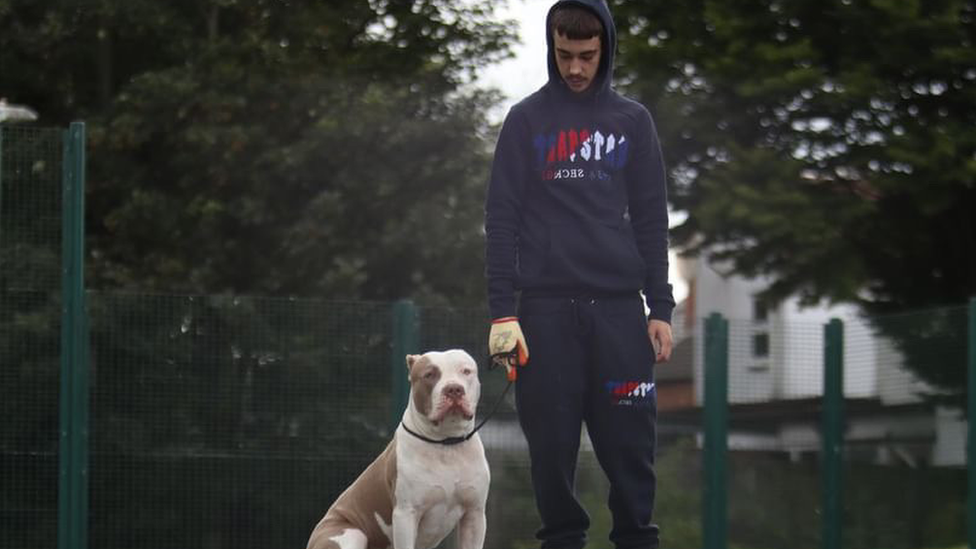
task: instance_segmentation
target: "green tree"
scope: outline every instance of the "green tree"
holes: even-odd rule
[[[45,124],[85,118],[90,124],[88,220],[92,287],[385,299],[410,296],[433,301],[481,299],[480,205],[487,165],[489,127],[484,114],[497,95],[468,88],[477,67],[507,55],[512,35],[507,22],[493,21],[493,4],[438,0],[237,2],[230,0],[157,2],[146,0],[35,1],[0,0],[0,78],[4,95],[38,109]]]
[[[690,253],[708,252],[731,263],[743,275],[769,274],[774,281],[764,296],[773,300],[798,294],[807,304],[825,300],[857,302],[871,315],[962,303],[976,293],[976,102],[976,4],[966,0],[849,0],[741,1],[697,0],[689,2],[614,2],[620,37],[620,83],[655,110],[672,176],[670,197],[673,207],[690,215],[673,233],[675,243]],[[941,356],[956,372],[936,380],[941,387],[962,387],[962,358]],[[911,355],[913,344],[902,338],[903,348]]]

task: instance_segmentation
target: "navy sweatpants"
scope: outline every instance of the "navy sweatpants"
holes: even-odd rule
[[[590,519],[575,497],[575,475],[582,425],[584,421],[597,458],[611,485],[608,504],[614,524],[609,538],[618,549],[658,548],[658,527],[651,522],[655,495],[656,395],[653,370],[654,354],[647,333],[647,319],[638,293],[631,297],[595,298],[522,297],[518,317],[531,355],[526,367],[520,368],[516,385],[516,402],[520,423],[529,445],[533,488],[543,527],[536,533],[544,549],[578,549],[584,546]]]

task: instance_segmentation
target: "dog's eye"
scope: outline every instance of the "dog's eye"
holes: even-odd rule
[[[469,368],[463,368],[461,372],[463,375],[468,376],[472,374],[473,374],[473,370]]]
[[[435,370],[430,370],[425,373],[423,377],[426,379],[433,379],[435,378],[437,374]]]

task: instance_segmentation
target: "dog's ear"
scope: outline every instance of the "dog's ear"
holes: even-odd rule
[[[421,355],[406,355],[406,362],[408,371],[410,371],[415,363],[421,358]]]

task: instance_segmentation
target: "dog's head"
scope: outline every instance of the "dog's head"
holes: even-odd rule
[[[473,420],[480,395],[480,384],[477,365],[472,357],[464,350],[451,350],[443,352],[428,352],[422,355],[408,355],[406,358],[411,389],[411,406],[436,427],[445,421],[458,422],[467,422]]]

